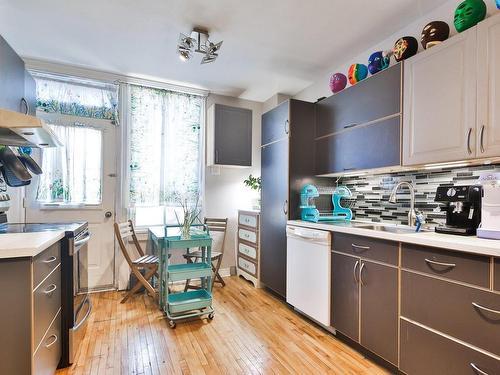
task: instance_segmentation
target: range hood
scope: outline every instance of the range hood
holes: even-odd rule
[[[57,147],[62,146],[62,144],[46,123],[42,120],[34,116],[27,115],[10,110],[0,109],[0,145],[36,147],[40,148],[51,147]]]

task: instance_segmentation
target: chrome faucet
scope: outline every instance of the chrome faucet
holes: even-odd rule
[[[405,186],[409,188],[410,194],[410,209],[408,213],[408,225],[412,227],[416,226],[417,213],[415,209],[415,190],[413,185],[411,182],[403,181],[399,181],[393,189],[390,196],[389,201],[390,203],[394,204],[397,202],[397,198],[396,194],[400,187]]]

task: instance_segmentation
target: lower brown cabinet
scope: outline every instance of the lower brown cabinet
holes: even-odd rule
[[[397,366],[398,350],[398,272],[397,268],[338,253],[332,253],[332,324],[335,329],[352,339],[358,342],[364,347]]]
[[[494,358],[424,328],[401,319],[401,337],[400,370],[409,375],[489,375],[500,374],[500,361]]]
[[[332,253],[332,309],[332,317],[331,321],[334,328],[338,330],[343,334],[354,340],[359,342],[359,286],[357,276],[360,260],[353,257],[336,253]]]

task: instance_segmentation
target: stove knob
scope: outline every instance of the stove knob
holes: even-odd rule
[[[456,194],[456,190],[454,188],[450,188],[449,190],[448,188],[447,195],[449,197],[454,197]]]

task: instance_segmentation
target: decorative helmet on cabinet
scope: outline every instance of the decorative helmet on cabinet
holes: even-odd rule
[[[347,78],[344,74],[337,72],[330,77],[329,86],[332,93],[336,93],[343,90],[346,87],[347,83]]]
[[[426,49],[436,45],[448,39],[450,31],[449,25],[443,21],[434,21],[429,23],[423,28],[421,36],[421,43],[423,48]]]
[[[349,67],[348,74],[348,78],[351,85],[354,85],[360,81],[365,79],[366,78],[368,74],[368,70],[365,64],[353,64]]]
[[[486,5],[483,0],[466,0],[459,4],[455,11],[454,18],[454,25],[456,29],[459,33],[464,31],[474,26],[479,22],[483,20],[486,16],[487,9]]]
[[[413,56],[417,53],[418,49],[418,42],[414,37],[410,36],[404,36],[397,40],[394,46],[393,51],[394,56],[395,60],[399,62]]]

